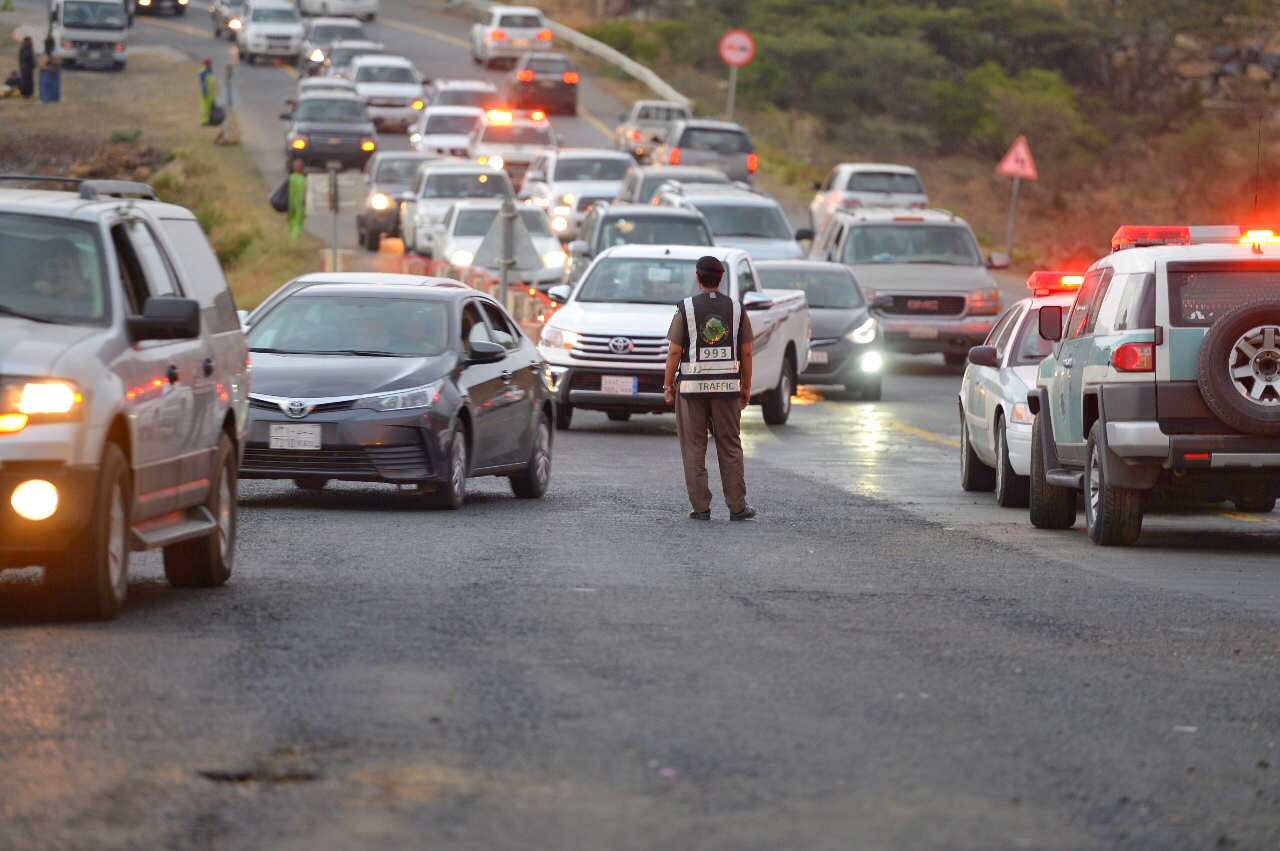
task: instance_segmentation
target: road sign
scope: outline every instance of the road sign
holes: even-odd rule
[[[719,43],[719,55],[725,63],[733,67],[739,67],[744,66],[751,62],[755,53],[755,44],[753,39],[746,31],[739,29],[732,29],[724,34]]]
[[[996,173],[1004,176],[1008,176],[1024,180],[1038,180],[1038,174],[1027,139],[1024,135],[1019,135],[996,168]]]

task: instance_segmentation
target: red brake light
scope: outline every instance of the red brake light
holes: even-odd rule
[[[567,71],[562,74],[562,80],[567,84],[577,84],[579,81],[579,73],[572,71]]]
[[[519,82],[530,82],[534,80],[535,75],[533,71],[529,69],[524,69],[517,72],[516,77]]]
[[[1125,225],[1120,227],[1113,236],[1111,246],[1112,252],[1127,248],[1163,245],[1192,245],[1190,228],[1185,226],[1170,227]]]
[[[677,165],[680,163],[681,155],[680,149],[678,147],[674,147],[670,150],[668,159],[670,165]]]
[[[506,40],[507,34],[502,29],[494,29],[489,32],[487,39],[490,41],[499,41]]]
[[[1154,343],[1131,343],[1117,347],[1112,354],[1112,365],[1116,370],[1124,372],[1150,372],[1154,370]]]
[[[1057,292],[1070,292],[1078,289],[1082,284],[1084,279],[1082,275],[1070,273],[1049,271],[1037,271],[1030,274],[1026,287],[1038,296],[1046,295]]]
[[[638,130],[634,130],[630,133],[632,142],[640,142],[642,138],[642,134]]]
[[[537,40],[547,42],[551,41],[553,36],[551,29],[541,29],[536,36]]]
[[[759,164],[758,156],[754,153],[747,154],[747,169],[749,173],[753,174],[758,170]]]

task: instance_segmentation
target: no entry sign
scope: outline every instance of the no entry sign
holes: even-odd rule
[[[745,66],[752,61],[755,51],[755,44],[753,39],[746,31],[739,29],[733,29],[724,34],[719,43],[719,55],[725,63],[733,67]]]

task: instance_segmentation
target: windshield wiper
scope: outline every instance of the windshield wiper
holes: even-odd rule
[[[386,351],[376,350],[358,350],[350,349],[348,350],[333,350],[321,352],[315,352],[315,354],[334,354],[356,356],[387,357],[415,357],[416,355]]]
[[[2,314],[24,319],[50,324],[59,324],[55,319],[34,314],[27,313],[4,305],[0,305],[0,314]]]

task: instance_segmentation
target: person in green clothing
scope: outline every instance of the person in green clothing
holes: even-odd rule
[[[217,84],[213,69],[212,59],[205,58],[201,65],[199,73],[201,121],[202,126],[209,126],[213,108],[216,101],[217,93]]]
[[[304,165],[302,159],[294,159],[292,166],[292,172],[289,177],[288,188],[289,207],[287,212],[289,232],[292,240],[296,242],[301,236],[305,220],[306,190],[306,178],[304,172]]]

